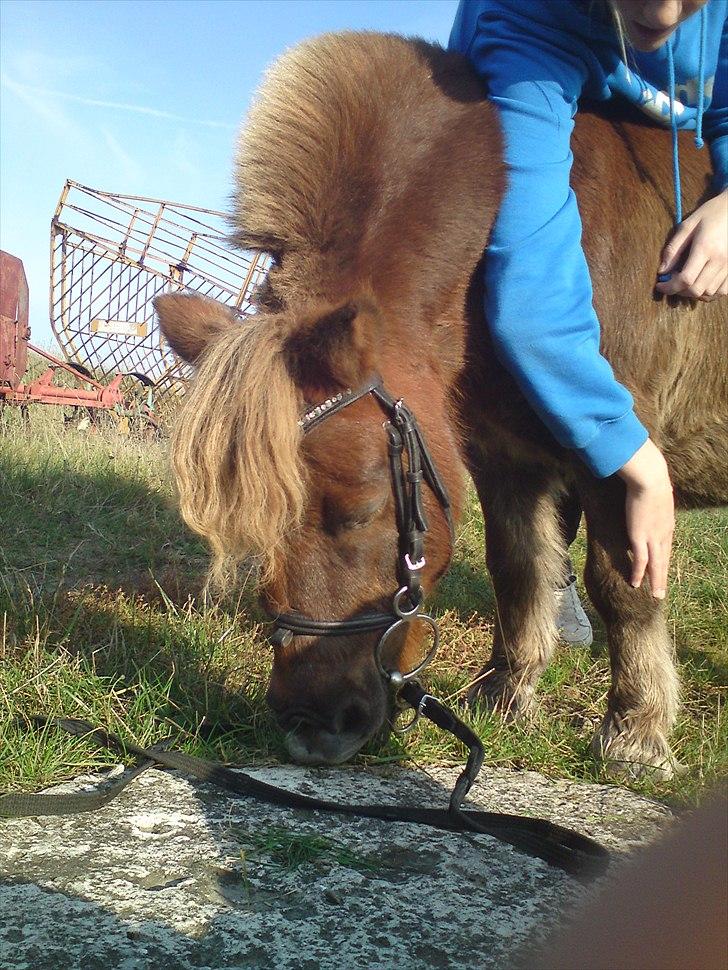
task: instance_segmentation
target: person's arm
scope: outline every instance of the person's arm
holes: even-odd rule
[[[617,473],[626,485],[625,515],[632,559],[630,582],[632,586],[639,587],[647,573],[653,597],[663,599],[666,594],[668,572],[675,520],[673,493],[665,458],[649,437],[643,445]]]
[[[666,464],[634,412],[632,399],[599,351],[600,329],[592,304],[591,281],[581,245],[581,224],[576,199],[569,183],[572,160],[570,141],[579,94],[586,77],[586,64],[572,48],[558,45],[564,30],[553,30],[546,36],[532,36],[517,7],[494,2],[482,17],[467,53],[486,82],[490,99],[497,105],[505,137],[508,186],[486,255],[486,317],[497,355],[514,377],[533,408],[561,444],[574,450],[596,476],[606,477],[619,471],[627,486],[627,520],[634,565],[631,581],[639,586],[646,569],[655,596],[664,596],[674,515],[664,496],[672,494]]]
[[[600,327],[593,307],[591,282],[581,243],[582,228],[575,195],[569,184],[572,161],[570,140],[582,78],[579,64],[558,59],[550,45],[514,35],[512,44],[503,42],[503,35],[483,29],[469,51],[486,80],[489,98],[496,104],[505,139],[508,187],[492,232],[485,263],[487,321],[498,357],[514,376],[528,401],[561,444],[575,451],[597,477],[607,477],[622,467],[645,441],[648,434],[635,415],[630,393],[617,381],[607,360],[599,353]]]
[[[713,183],[716,193],[720,192],[728,188],[728,12],[723,24],[718,58],[709,108],[705,113],[703,121],[703,133],[710,150],[714,176]]]
[[[656,289],[666,295],[675,295],[708,301],[728,295],[728,20],[723,25],[710,107],[704,116],[703,133],[710,151],[714,174],[713,183],[716,194],[687,217],[676,230],[664,250],[658,270],[659,274],[672,274],[668,281],[657,284]]]

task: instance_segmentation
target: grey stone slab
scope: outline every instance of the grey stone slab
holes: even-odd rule
[[[442,832],[415,826],[280,809],[247,799],[238,799],[170,772],[151,770],[137,779],[116,801],[95,814],[0,821],[0,967],[5,970],[167,970],[229,968],[275,968],[279,970],[510,967],[528,944],[541,937],[591,890],[567,875],[492,838]],[[541,816],[583,831],[621,854],[654,837],[671,819],[666,807],[617,787],[554,781],[535,773],[486,770],[468,804],[490,810]],[[429,768],[426,773],[398,768],[367,770],[352,768],[319,769],[279,766],[250,771],[261,780],[309,794],[350,802],[390,802],[445,805],[458,767]],[[282,865],[275,843],[298,845],[306,837],[312,857],[301,865]],[[87,776],[52,790],[80,790],[99,782]]]

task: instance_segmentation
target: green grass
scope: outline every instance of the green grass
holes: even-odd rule
[[[374,872],[383,868],[382,861],[373,856],[355,851],[321,834],[303,833],[283,826],[272,826],[252,832],[246,831],[240,835],[248,859],[260,860],[279,868],[289,870],[312,864],[329,867],[335,865],[363,872]]]
[[[114,756],[49,728],[40,733],[27,730],[27,718],[37,713],[85,718],[141,745],[174,734],[185,751],[238,764],[269,763],[286,759],[284,747],[264,701],[270,670],[270,654],[252,583],[244,586],[235,602],[212,604],[203,597],[206,551],[183,525],[175,508],[163,441],[134,440],[107,429],[84,433],[64,426],[60,410],[35,408],[25,424],[15,409],[0,416],[0,789],[32,790],[115,761]],[[680,517],[672,573],[669,618],[684,687],[683,709],[672,741],[688,773],[671,782],[640,782],[632,787],[677,804],[691,803],[728,773],[728,726],[724,708],[728,663],[728,512],[699,510]],[[592,613],[597,636],[592,650],[561,649],[542,681],[539,712],[529,724],[508,725],[478,709],[465,715],[484,741],[488,764],[538,770],[558,778],[600,780],[601,774],[587,751],[590,737],[604,710],[609,678],[603,631]],[[493,595],[483,564],[481,515],[473,499],[459,536],[456,560],[432,603],[442,629],[442,649],[428,673],[428,686],[436,695],[456,703],[487,658],[492,638]],[[370,744],[357,760],[360,764],[462,762],[460,743],[427,724],[408,735]],[[583,563],[583,538],[574,549],[578,567]]]

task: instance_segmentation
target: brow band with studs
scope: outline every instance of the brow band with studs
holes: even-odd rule
[[[325,414],[338,403],[342,401],[345,395],[350,395],[352,391],[348,388],[346,392],[342,392],[332,397],[328,398],[320,404],[315,406],[306,412],[298,422],[299,426],[304,427],[313,420]]]
[[[351,404],[365,397],[370,393],[382,394],[382,378],[378,375],[374,375],[361,387],[354,391],[348,389],[309,409],[297,423],[305,435],[329,416],[336,413]]]

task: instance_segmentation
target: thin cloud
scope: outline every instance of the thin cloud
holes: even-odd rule
[[[60,54],[56,52],[50,53],[36,49],[25,48],[9,51],[6,65],[12,75],[19,78],[22,83],[33,83],[42,77],[47,84],[52,78],[52,83],[58,83],[64,80],[70,80],[80,75],[92,74],[103,70],[103,64],[96,58],[87,53],[81,54]]]
[[[78,144],[84,144],[87,140],[85,132],[69,117],[60,109],[55,109],[45,100],[36,93],[36,89],[19,83],[3,76],[1,85],[14,93],[18,99],[45,121],[52,132],[65,139],[72,139]]]
[[[124,184],[134,185],[139,182],[142,176],[142,170],[140,166],[136,161],[122,146],[110,130],[103,128],[101,130],[104,140],[106,146],[117,166]]]
[[[89,98],[60,91],[41,88],[14,81],[3,75],[2,84],[18,94],[24,94],[28,96],[54,98],[70,101],[92,107],[98,107],[115,110],[121,110],[187,124],[219,129],[234,130],[237,126],[233,124],[214,120],[189,118],[167,111],[129,103],[103,100]]]
[[[183,175],[189,178],[199,178],[201,174],[200,170],[195,161],[198,154],[196,145],[194,141],[190,139],[184,130],[178,130],[175,137],[171,152],[171,159],[170,164],[179,172]]]

